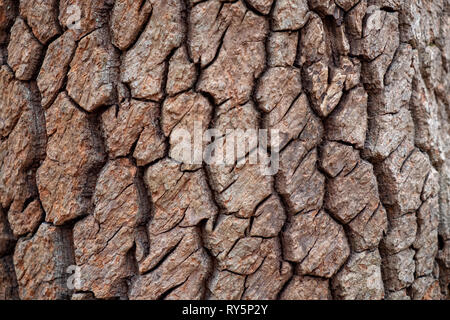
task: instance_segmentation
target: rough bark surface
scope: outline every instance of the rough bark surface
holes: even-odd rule
[[[450,299],[450,2],[446,0],[138,0],[19,0],[0,0],[0,299]],[[189,164],[177,157],[175,129],[191,131],[195,122],[205,129],[278,129],[280,133],[279,171],[273,176],[263,175],[254,164]]]

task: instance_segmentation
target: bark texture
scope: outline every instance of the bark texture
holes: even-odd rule
[[[165,0],[0,0],[0,299],[450,299],[450,0]],[[177,158],[175,129],[190,131],[197,120],[204,129],[278,129],[280,133],[279,171],[273,176],[263,175],[255,165],[188,164]]]

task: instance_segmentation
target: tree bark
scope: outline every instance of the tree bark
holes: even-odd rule
[[[443,299],[450,298],[450,2],[446,0],[139,0],[50,0],[0,0],[0,299]],[[220,163],[221,149],[232,161]]]

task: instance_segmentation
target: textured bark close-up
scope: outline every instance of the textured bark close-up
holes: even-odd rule
[[[77,300],[105,299],[260,300],[450,300],[450,0],[0,0],[0,300],[60,299]],[[229,161],[219,162],[220,149]]]

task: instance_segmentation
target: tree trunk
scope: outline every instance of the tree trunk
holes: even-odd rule
[[[448,0],[139,0],[46,0],[0,0],[0,299],[449,299],[450,275],[450,4]]]

